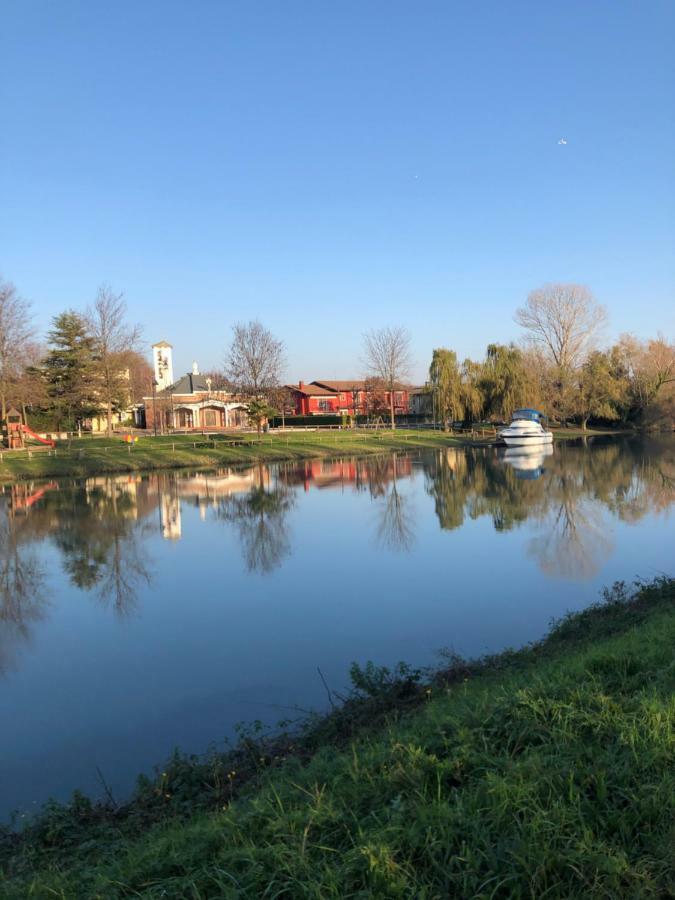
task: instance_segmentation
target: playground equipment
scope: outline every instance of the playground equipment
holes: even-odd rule
[[[3,435],[5,446],[11,450],[24,449],[27,437],[52,448],[55,448],[55,442],[40,436],[23,424],[23,418],[20,412],[15,409],[10,409],[7,413],[5,423],[3,430]]]

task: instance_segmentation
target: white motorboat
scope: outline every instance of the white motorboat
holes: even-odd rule
[[[519,409],[514,412],[510,425],[499,433],[499,437],[509,446],[533,446],[552,443],[553,439],[552,432],[546,430],[542,424],[542,419],[547,418],[537,410],[529,409]]]

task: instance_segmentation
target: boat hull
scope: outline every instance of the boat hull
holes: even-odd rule
[[[510,435],[506,433],[502,432],[500,436],[507,446],[533,446],[551,444],[553,440],[553,436],[551,432],[545,432],[538,434],[514,434]]]

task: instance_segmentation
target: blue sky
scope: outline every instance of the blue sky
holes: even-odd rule
[[[433,346],[450,346],[461,356],[481,357],[488,342],[519,337],[512,315],[531,289],[548,280],[585,282],[610,311],[609,339],[622,331],[675,334],[675,7],[671,0],[493,2],[321,2],[48,2],[5,0],[0,5],[0,110],[0,273],[33,302],[41,328],[65,307],[84,308],[103,281],[125,294],[133,319],[142,323],[147,344],[163,338],[173,342],[177,374],[197,359],[203,369],[221,363],[233,321],[258,318],[287,343],[289,380],[359,375],[361,335],[367,328],[399,323],[411,329],[417,377],[423,378]]]

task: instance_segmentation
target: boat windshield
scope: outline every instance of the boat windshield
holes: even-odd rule
[[[547,417],[544,414],[534,409],[525,408],[514,411],[512,418],[514,420],[527,420],[537,422]]]

